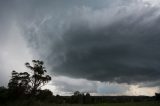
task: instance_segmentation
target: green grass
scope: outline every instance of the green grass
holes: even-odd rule
[[[112,103],[98,104],[57,104],[47,103],[43,103],[39,101],[40,102],[37,101],[33,103],[23,102],[10,103],[4,104],[0,104],[0,106],[160,106],[160,103],[150,102],[137,102],[123,103]]]

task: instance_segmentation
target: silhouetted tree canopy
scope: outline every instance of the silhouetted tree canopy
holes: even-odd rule
[[[42,66],[44,65],[43,61],[35,60],[31,61],[33,62],[33,66],[31,65],[29,65],[31,64],[27,62],[26,64],[25,62],[26,67],[30,69],[31,70],[33,74],[30,78],[31,86],[32,92],[31,90],[32,94],[36,94],[36,91],[40,89],[41,89],[42,85],[43,86],[51,80],[51,77],[49,75],[45,75],[46,72],[48,72],[44,69],[46,68]]]
[[[0,103],[7,101],[8,97],[8,89],[4,87],[0,87]]]
[[[90,93],[87,92],[86,95],[88,97],[90,97]]]
[[[44,90],[38,90],[37,93],[37,98],[41,100],[48,99],[52,97],[53,95],[53,94],[50,90],[46,89]]]
[[[9,92],[11,96],[13,96],[18,97],[23,96],[30,93],[31,89],[30,80],[30,74],[29,74],[26,72],[21,72],[19,73],[15,71],[12,71],[12,76],[8,84]]]
[[[25,63],[26,67],[30,69],[32,74],[31,75],[27,72],[21,72],[19,73],[15,71],[12,71],[12,76],[8,84],[9,91],[10,95],[17,97],[24,97],[24,95],[30,95],[34,96],[36,95],[40,95],[40,93],[49,94],[53,94],[47,90],[46,92],[44,89],[43,93],[42,91],[40,92],[42,86],[43,86],[51,80],[51,77],[48,75],[46,75],[47,71],[46,71],[44,66],[42,65],[44,64],[43,61],[35,60],[31,61],[33,62],[33,67],[29,62]]]
[[[156,101],[160,101],[160,93],[155,93],[155,97]]]
[[[80,96],[82,94],[78,91],[75,91],[74,94],[74,96]]]
[[[32,103],[30,102],[39,100],[37,101],[49,102],[59,104],[67,103],[76,104],[89,104],[113,102],[114,103],[124,102],[137,101],[154,101],[159,102],[160,100],[160,93],[155,93],[155,96],[153,97],[141,96],[117,96],[113,97],[115,96],[108,97],[110,96],[92,96],[88,93],[86,93],[77,91],[76,90],[72,96],[59,96],[61,95],[54,96],[51,91],[47,89],[43,90],[41,90],[42,85],[43,86],[51,80],[51,77],[45,73],[47,73],[47,71],[45,69],[43,61],[36,60],[32,60],[33,64],[32,66],[30,63],[25,63],[25,66],[31,70],[31,73],[25,72],[17,72],[13,70],[11,74],[11,79],[10,79],[8,84],[8,88],[2,87],[0,87],[0,105],[6,103],[14,101],[18,101],[18,102],[22,100],[22,101],[27,99],[27,103]]]

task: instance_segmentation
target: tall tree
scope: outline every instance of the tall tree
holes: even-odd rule
[[[29,62],[25,63],[26,67],[32,70],[31,74],[30,74],[27,72],[21,72],[19,73],[15,71],[12,71],[12,76],[8,84],[8,88],[9,88],[10,95],[12,95],[12,97],[18,97],[22,96],[23,97],[24,95],[31,94],[32,96],[37,95],[38,95],[40,91],[42,86],[43,86],[51,80],[51,77],[48,75],[46,75],[46,71],[47,72],[43,66],[44,65],[43,61],[35,60],[31,61],[33,62],[33,66],[31,66]]]
[[[26,73],[28,72],[23,72],[19,73],[15,71],[12,71],[12,76],[8,84],[9,91],[10,95],[14,97],[15,96],[16,97],[25,96],[23,95],[29,94],[30,90],[31,87],[29,83],[30,83],[30,74]]]
[[[51,77],[48,75],[46,75],[47,70],[46,72],[44,65],[43,67],[44,64],[43,61],[36,60],[32,60],[33,65],[29,65],[31,64],[27,62],[26,64],[25,62],[26,67],[30,69],[32,72],[33,73],[31,77],[30,76],[31,89],[31,93],[34,95],[36,95],[36,91],[38,91],[43,86],[51,80]]]

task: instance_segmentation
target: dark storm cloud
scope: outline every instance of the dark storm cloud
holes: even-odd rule
[[[148,11],[143,10],[143,14],[140,14],[140,12],[136,12],[132,14],[116,20],[110,24],[105,25],[101,26],[97,25],[96,27],[90,27],[90,23],[85,20],[73,23],[64,33],[61,39],[54,44],[53,45],[52,51],[48,57],[49,63],[53,63],[56,62],[56,64],[53,68],[54,72],[55,72],[61,75],[65,75],[73,77],[84,78],[91,80],[107,81],[123,83],[124,82],[130,83],[134,83],[148,81],[153,81],[160,80],[160,36],[159,37],[160,31],[160,25],[158,24],[160,21],[160,17],[158,16],[152,20],[152,18],[156,13],[158,9],[152,8]],[[118,13],[116,17],[122,13]],[[92,20],[92,17],[89,18]],[[107,22],[107,16],[106,19]]]
[[[16,21],[20,27],[29,45],[33,50],[35,54],[40,55],[41,58],[46,61],[48,65],[52,68],[53,72],[59,75],[64,75],[77,78],[84,78],[90,80],[107,81],[111,82],[128,83],[138,82],[151,81],[159,80],[160,76],[159,66],[160,58],[160,38],[159,33],[160,25],[158,24],[160,20],[159,11],[159,7],[145,7],[144,4],[139,4],[134,0],[130,2],[127,2],[123,0],[116,0],[115,6],[110,4],[114,3],[109,0],[106,3],[105,0],[100,2],[98,1],[90,3],[88,0],[84,2],[79,0],[75,2],[74,0],[67,2],[61,2],[57,0],[51,1],[37,1],[39,0],[31,1],[17,1],[15,3],[15,9],[14,13],[16,18]],[[106,4],[103,7],[102,4]]]
[[[8,2],[10,1],[9,0],[3,1],[1,0],[0,3],[0,30],[1,34],[0,32],[0,38],[3,39],[3,37],[1,38],[3,32],[4,34],[4,31],[7,31],[7,27],[10,22],[11,22],[10,18],[11,18],[13,14],[12,15],[13,11],[13,5],[14,5],[13,1]]]
[[[152,82],[140,83],[139,86],[140,88],[147,87],[160,87],[160,81],[156,81]]]

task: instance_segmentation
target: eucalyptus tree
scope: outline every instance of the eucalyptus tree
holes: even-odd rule
[[[44,66],[42,65],[44,65],[43,61],[36,60],[32,60],[33,65],[31,65],[31,64],[27,62],[26,64],[25,62],[25,66],[31,70],[31,71],[30,75],[28,72],[19,72],[21,73],[14,71],[12,71],[12,76],[8,84],[9,91],[15,96],[26,95],[26,94],[37,95],[37,94],[41,88],[42,87],[51,80],[51,77],[45,73],[47,73],[47,72]]]

